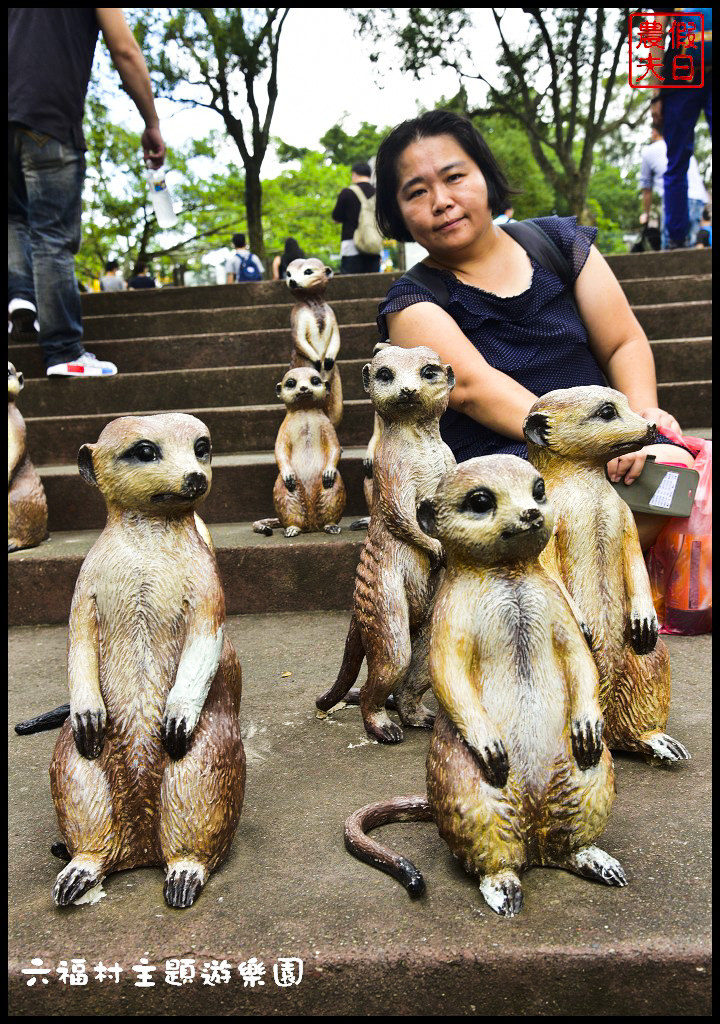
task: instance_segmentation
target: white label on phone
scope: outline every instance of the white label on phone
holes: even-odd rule
[[[671,505],[679,477],[679,473],[669,472],[664,476],[662,481],[657,489],[648,502],[649,506],[668,509]]]

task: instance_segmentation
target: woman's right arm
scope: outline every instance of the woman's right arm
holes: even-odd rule
[[[390,341],[396,345],[407,348],[426,346],[434,350],[444,362],[452,366],[457,382],[450,396],[450,407],[469,416],[484,426],[513,440],[523,441],[522,425],[537,397],[506,374],[493,368],[476,349],[447,312],[432,302],[418,302],[400,311],[386,315]]]

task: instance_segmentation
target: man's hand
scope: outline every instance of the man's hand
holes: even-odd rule
[[[166,147],[160,131],[159,127],[146,127],[142,135],[141,140],[144,162],[149,164],[154,169],[161,167],[164,163],[166,152]]]

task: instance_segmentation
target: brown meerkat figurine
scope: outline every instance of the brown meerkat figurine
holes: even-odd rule
[[[379,352],[363,369],[363,382],[383,423],[373,462],[373,504],[367,537],[356,572],[353,613],[346,642],[343,662],[334,685],[315,702],[320,710],[327,711],[345,696],[357,677],[363,658],[367,656],[368,676],[359,696],[365,729],[373,738],[386,743],[402,742],[403,730],[388,717],[384,704],[392,691],[402,724],[430,729],[434,718],[420,700],[430,684],[427,668],[427,635],[429,615],[442,571],[442,545],[420,529],[415,513],[420,502],[433,495],[442,476],[456,464],[453,455],[440,436],[439,419],[447,407],[454,380],[452,368],[442,362],[434,351],[426,347],[404,348],[390,346]]]
[[[589,629],[601,681],[600,700],[605,720],[606,740],[612,749],[638,751],[655,763],[688,760],[690,755],[682,744],[665,733],[671,698],[671,675],[668,651],[660,636],[647,573],[632,512],[607,481],[606,462],[654,441],[657,427],[632,411],[624,394],[609,388],[593,386],[557,390],[546,394],[535,403],[524,424],[530,460],[545,479],[556,517],[556,532],[545,556],[549,567],[564,582]]]
[[[325,300],[325,291],[334,271],[315,258],[293,260],[288,266],[286,272],[286,281],[296,300],[291,312],[291,327],[294,346],[290,363],[291,368],[302,366],[326,372],[329,384],[329,391],[326,401],[327,413],[333,426],[337,428],[342,419],[343,411],[342,387],[337,362],[340,346],[340,334],[335,315],[331,307]]]
[[[40,477],[30,459],[27,451],[25,422],[16,405],[17,396],[24,387],[23,374],[15,369],[14,365],[8,361],[8,552],[34,547],[48,537],[48,510],[46,497]]]
[[[271,535],[273,529],[282,526],[286,537],[294,537],[300,533],[322,531],[332,534],[340,533],[339,523],[346,503],[346,491],[337,467],[342,453],[335,430],[325,410],[329,384],[326,378],[313,368],[299,366],[288,371],[276,386],[277,395],[285,402],[286,414],[278,432],[275,448],[275,456],[279,471],[273,491],[273,498],[277,519],[258,520],[252,525],[255,532]]]
[[[375,449],[379,440],[382,428],[382,420],[376,411],[374,419],[373,433],[367,447],[363,462],[364,477],[363,482],[363,491],[369,514],[372,508],[373,476],[373,466]],[[367,529],[371,517],[369,515],[353,522],[350,527],[351,530]],[[390,342],[377,342],[373,350],[373,356],[389,346]]]
[[[413,895],[424,890],[423,878],[414,866],[366,836],[366,830],[397,820],[434,820],[442,837],[467,871],[480,877],[480,891],[492,911],[512,918],[522,906],[521,872],[534,865],[562,868],[614,887],[627,884],[619,862],[593,844],[606,825],[615,792],[612,757],[602,740],[603,725],[598,696],[598,673],[585,639],[560,587],[537,558],[551,537],[553,518],[539,473],[525,461],[509,455],[493,455],[464,462],[443,479],[434,498],[421,504],[417,519],[430,534],[441,541],[448,557],[432,615],[429,662],[432,684],[439,706],[427,761],[427,798],[416,796],[371,805],[356,812],[346,822],[346,844],[352,853],[398,878]]]
[[[83,445],[77,459],[82,478],[99,488],[107,504],[107,525],[84,561],[76,584],[69,623],[68,656],[70,716],[60,731],[50,769],[51,787],[60,829],[70,862],[59,874],[52,894],[57,905],[69,905],[111,872],[160,864],[165,870],[164,898],[171,907],[189,907],[230,848],[243,802],[245,763],[238,716],[241,693],[241,666],[225,630],[225,603],[216,560],[199,529],[194,510],[208,492],[211,481],[211,443],[207,427],[192,415],[172,414],[117,418],[103,430],[96,444]]]

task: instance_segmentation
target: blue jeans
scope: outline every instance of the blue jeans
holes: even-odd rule
[[[8,128],[8,300],[15,298],[30,300],[37,309],[40,328],[39,339],[46,367],[75,359],[83,354],[81,300],[74,269],[74,256],[79,251],[81,236],[82,190],[85,173],[85,154],[47,135],[10,124]]]
[[[695,125],[702,109],[712,137],[712,74],[707,74],[703,89],[667,89],[663,96],[663,115],[664,135],[667,147],[667,166],[664,177],[664,209],[667,234],[675,242],[684,243],[689,229],[687,189],[687,170],[694,147]]]

